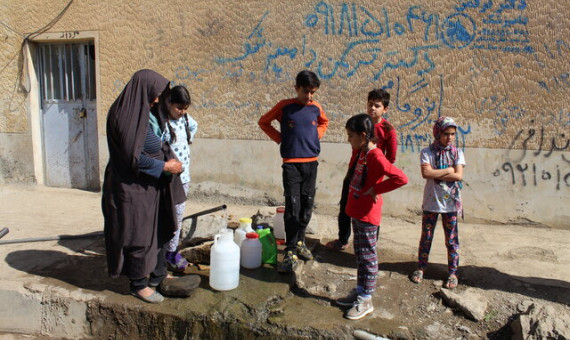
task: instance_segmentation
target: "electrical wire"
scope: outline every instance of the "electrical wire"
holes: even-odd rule
[[[11,64],[16,57],[23,49],[25,43],[31,39],[32,39],[38,35],[43,33],[53,27],[63,16],[75,0],[70,0],[68,4],[61,10],[59,14],[55,17],[48,23],[42,27],[33,32],[26,35],[19,32],[13,29],[5,23],[0,21],[2,25],[11,31],[23,37],[24,39],[22,42],[20,49],[15,55],[11,57],[9,61],[0,69],[0,74]],[[21,69],[17,77],[20,78],[22,71]]]

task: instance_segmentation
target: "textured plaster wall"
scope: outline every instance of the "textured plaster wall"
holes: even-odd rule
[[[199,138],[203,146],[195,150],[207,154],[208,164],[195,164],[194,179],[198,181],[213,175],[208,166],[213,159],[233,159],[232,152],[244,156],[225,168],[241,170],[219,177],[220,182],[264,187],[274,195],[280,194],[280,172],[277,148],[264,149],[267,138],[257,127],[258,118],[279,100],[293,95],[294,77],[299,70],[309,68],[320,76],[322,85],[316,96],[331,120],[320,168],[323,175],[334,162],[331,178],[320,178],[339,190],[344,164],[327,158],[348,158],[343,126],[349,116],[363,111],[367,92],[374,87],[385,87],[393,96],[387,117],[397,128],[400,147],[397,165],[406,169],[412,181],[407,189],[391,194],[409,210],[418,209],[422,186],[418,168],[419,150],[430,143],[432,120],[440,115],[453,116],[459,124],[458,145],[467,152],[465,201],[477,207],[476,214],[483,218],[506,220],[522,217],[540,221],[564,221],[558,224],[567,228],[570,185],[570,109],[568,105],[570,48],[568,11],[570,3],[564,1],[496,0],[469,0],[374,2],[368,1],[210,1],[126,2],[92,1],[73,1],[66,12],[46,31],[53,38],[73,39],[75,32],[98,31],[99,95],[99,116],[100,145],[104,145],[105,112],[133,73],[140,68],[153,68],[177,84],[188,86],[194,99],[190,112],[200,124]],[[1,19],[0,34],[0,133],[30,134],[30,124],[25,92],[20,85],[21,45],[23,37],[45,26],[61,12],[70,1],[7,0],[0,4]],[[270,170],[276,178],[264,183],[244,179],[240,172],[253,174]],[[329,205],[335,202],[334,194],[318,196]],[[101,148],[101,167],[106,164],[106,150]],[[16,166],[9,154],[1,157]],[[240,154],[237,145],[248,151]],[[535,210],[544,204],[550,209]],[[213,150],[208,145],[223,146]]]

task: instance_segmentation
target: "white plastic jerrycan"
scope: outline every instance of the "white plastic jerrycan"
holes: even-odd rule
[[[211,248],[210,257],[210,272],[209,283],[212,288],[216,290],[223,291],[231,290],[235,288],[239,285],[240,253],[240,248],[235,243],[233,239],[233,233],[231,229],[226,229],[215,235],[214,239],[214,243]]]
[[[274,235],[276,239],[285,239],[286,237],[284,223],[284,217],[285,207],[281,206],[276,208],[276,214],[274,215],[273,222],[273,235]]]
[[[240,218],[239,222],[239,226],[240,227],[235,230],[234,239],[235,243],[240,247],[243,241],[246,237],[246,233],[250,232],[254,232],[254,231],[251,226],[252,224],[252,219],[243,217],[244,218]]]
[[[262,245],[259,239],[259,235],[255,232],[250,232],[246,234],[246,239],[242,243],[240,250],[240,258],[241,266],[248,269],[254,269],[260,267],[262,263]]]

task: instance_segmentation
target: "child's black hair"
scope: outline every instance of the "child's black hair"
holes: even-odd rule
[[[296,77],[296,87],[318,88],[320,87],[320,81],[317,75],[313,72],[309,70],[304,70],[300,72],[299,72]]]
[[[186,87],[179,85],[172,88],[169,100],[170,104],[182,105],[186,107],[190,106],[191,102],[191,98],[189,92]],[[192,144],[191,139],[191,133],[189,127],[189,123],[187,114],[185,114],[181,117],[185,119],[185,126],[188,144]],[[171,126],[169,120],[167,123],[171,137],[172,142],[175,142],[177,138],[173,128]]]
[[[346,129],[358,134],[365,133],[367,141],[375,141],[374,132],[374,123],[371,117],[368,114],[362,113],[353,116],[348,119],[345,126]]]
[[[382,103],[385,108],[389,107],[390,98],[390,94],[386,91],[383,89],[372,89],[368,94],[368,101],[381,101]],[[384,119],[382,127],[383,127],[384,131],[388,132],[394,129],[394,128],[388,121]]]
[[[187,107],[190,106],[191,102],[191,98],[189,93],[186,87],[179,85],[178,86],[174,86],[170,91],[170,97],[169,99],[170,103],[175,104],[183,105]]]
[[[153,112],[159,121],[160,126],[163,131],[168,128],[171,138],[171,142],[176,142],[176,135],[169,121],[169,111],[166,102],[173,104],[182,105],[186,107],[191,104],[191,97],[186,87],[179,85],[162,92],[160,100],[160,112]],[[185,114],[181,117],[184,118],[188,144],[191,144],[191,133],[189,127],[189,123],[187,114]]]
[[[390,102],[390,94],[386,91],[383,89],[372,89],[368,94],[368,99],[366,100],[370,101],[372,100],[376,101],[380,100],[382,103],[384,107],[388,107]]]
[[[374,123],[371,117],[368,114],[362,113],[353,116],[348,119],[346,123],[345,128],[350,131],[354,132],[358,134],[365,133],[367,144],[371,141],[375,141],[374,130]],[[361,189],[366,181],[367,169],[366,159],[365,159],[360,186]],[[361,150],[358,156],[355,161],[356,162],[360,156]]]

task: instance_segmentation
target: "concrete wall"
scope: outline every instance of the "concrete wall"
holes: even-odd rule
[[[188,85],[194,100],[189,113],[200,123],[198,141],[195,147],[194,180],[262,188],[272,195],[280,195],[280,171],[277,147],[256,127],[258,118],[280,99],[293,96],[293,78],[299,70],[309,68],[319,75],[323,83],[316,97],[331,120],[321,160],[318,199],[321,205],[334,204],[348,155],[343,126],[349,116],[364,111],[366,92],[375,87],[385,87],[393,95],[387,118],[397,127],[400,146],[397,164],[406,170],[411,181],[407,188],[388,195],[386,210],[418,211],[422,188],[418,160],[418,150],[431,142],[432,120],[441,114],[454,117],[459,124],[458,146],[465,150],[468,163],[464,195],[467,216],[499,221],[526,219],[569,229],[567,206],[570,196],[570,109],[568,105],[570,48],[568,2],[524,0],[477,1],[469,0],[375,2],[309,1],[172,1],[166,2],[58,1],[7,0],[0,4],[2,16],[0,63],[0,135],[3,141],[18,133],[18,138],[38,139],[32,131],[34,106],[20,73],[24,62],[20,48],[25,35],[34,42],[85,40],[85,32],[95,32],[98,63],[98,119],[101,169],[106,165],[104,126],[106,111],[133,72],[141,68],[153,68],[178,84]],[[41,175],[41,165],[31,155],[38,142],[25,141],[2,149],[1,181],[28,180]],[[34,159],[34,171],[16,159]],[[223,169],[212,167],[219,162]]]

